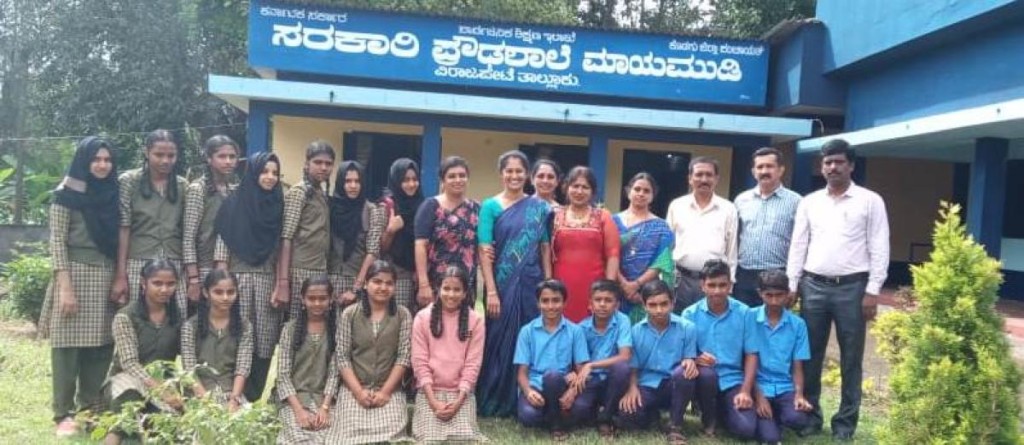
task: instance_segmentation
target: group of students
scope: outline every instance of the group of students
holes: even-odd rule
[[[810,358],[805,323],[788,310],[788,278],[782,270],[765,271],[759,278],[759,291],[765,305],[751,308],[729,296],[733,284],[727,263],[711,259],[701,272],[701,285],[706,296],[679,314],[673,312],[676,297],[667,283],[656,278],[639,287],[645,318],[633,325],[618,305],[625,295],[616,281],[601,279],[591,285],[588,304],[591,315],[577,325],[566,319],[564,311],[567,301],[567,289],[559,280],[544,280],[535,294],[542,315],[522,328],[515,351],[519,387],[518,418],[525,426],[547,426],[555,440],[565,440],[569,428],[595,421],[601,437],[614,437],[616,429],[643,429],[659,422],[662,411],[668,411],[670,422],[665,434],[669,444],[687,443],[683,431],[683,417],[692,401],[699,408],[704,437],[716,437],[720,423],[735,437],[767,443],[780,443],[783,426],[799,431],[805,427],[808,413],[813,407],[803,395],[802,362]]]
[[[178,149],[171,133],[159,129],[146,137],[142,167],[117,175],[114,146],[97,136],[83,139],[51,206],[51,247],[55,272],[42,323],[51,337],[55,419],[59,436],[75,432],[75,410],[114,407],[160,383],[141,373],[143,364],[180,355],[185,366],[201,376],[195,395],[214,394],[232,409],[263,395],[275,349],[282,364],[275,387],[284,426],[282,442],[300,442],[308,435],[338,434],[339,442],[385,441],[400,437],[406,423],[400,388],[410,366],[418,393],[412,431],[418,440],[481,439],[475,416],[519,416],[530,425],[556,411],[549,396],[562,386],[566,392],[555,399],[573,415],[551,425],[558,436],[597,405],[602,433],[613,434],[615,425],[634,428],[653,418],[647,409],[684,403],[659,391],[664,376],[671,393],[686,396],[687,381],[696,381],[707,433],[714,432],[715,397],[703,398],[707,371],[731,362],[714,351],[735,347],[735,325],[704,339],[701,311],[695,310],[696,335],[674,316],[660,326],[647,303],[674,285],[673,232],[649,210],[658,188],[650,174],[637,174],[626,187],[630,208],[614,216],[592,202],[597,180],[589,168],[576,166],[563,177],[556,163],[542,159],[532,164],[519,150],[505,153],[497,160],[504,190],[480,204],[466,196],[470,166],[457,155],[443,159],[439,170],[440,194],[424,198],[417,163],[404,157],[392,163],[382,199],[374,200],[362,164],[342,161],[330,185],[336,154],[328,142],[316,141],[307,146],[301,181],[284,190],[279,157],[267,151],[248,157],[246,171],[234,178],[241,149],[227,136],[213,136],[204,145],[206,169],[192,184],[175,173]],[[775,397],[776,390],[756,392],[752,378],[743,377],[736,398],[740,409],[772,417],[755,396]],[[594,286],[614,295],[615,310],[595,310]],[[545,366],[556,361],[565,381],[548,389]],[[545,297],[561,299],[558,314],[567,320],[551,326]],[[588,348],[561,341],[563,329],[579,338],[578,322],[586,334]],[[478,274],[483,282],[485,317],[474,311]],[[676,357],[684,379],[677,384],[662,357]],[[761,343],[752,333],[741,345],[744,354],[756,354]],[[680,324],[688,334],[665,339],[662,327]],[[656,354],[632,354],[625,343],[658,348]],[[153,400],[155,408],[176,409],[181,399]],[[687,348],[667,356],[662,349],[686,346],[702,353],[696,357]],[[710,316],[707,330],[714,333],[724,317]],[[624,333],[603,341],[609,323]],[[758,368],[741,357],[742,377]],[[796,317],[782,317],[781,326],[803,326]],[[723,389],[733,389],[735,376],[725,372]],[[638,370],[631,384],[625,363]],[[727,313],[740,312],[730,299]],[[290,371],[317,369],[311,376]],[[618,310],[625,317],[601,318]],[[651,375],[647,367],[666,367]]]

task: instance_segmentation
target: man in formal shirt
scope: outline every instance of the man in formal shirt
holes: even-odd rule
[[[796,210],[801,198],[799,194],[783,186],[781,181],[785,171],[782,152],[775,148],[764,147],[754,151],[752,173],[757,182],[757,186],[738,195],[735,201],[739,219],[738,263],[733,297],[753,308],[762,304],[757,286],[759,274],[766,270],[784,270],[786,267]]]
[[[675,311],[679,312],[703,297],[700,285],[700,272],[707,260],[721,260],[727,263],[734,275],[737,258],[737,240],[738,220],[735,206],[727,200],[714,194],[719,178],[719,166],[716,159],[701,156],[692,159],[689,165],[688,181],[691,193],[673,200],[667,210],[666,221],[675,234],[673,257],[677,270]]]
[[[828,187],[807,195],[798,205],[787,268],[791,290],[798,293],[801,303],[801,316],[806,320],[811,351],[811,360],[805,363],[805,394],[815,408],[805,434],[821,432],[823,419],[820,403],[822,365],[833,319],[836,325],[842,382],[840,407],[831,420],[833,438],[837,440],[851,440],[857,426],[861,396],[862,368],[866,322],[874,318],[877,305],[877,296],[886,278],[890,252],[888,223],[884,201],[878,194],[852,183],[851,176],[854,169],[854,150],[842,139],[833,139],[822,146],[821,170]]]

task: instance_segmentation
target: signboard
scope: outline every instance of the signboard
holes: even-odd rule
[[[611,96],[730,105],[761,106],[765,104],[769,51],[765,42],[621,32],[489,22],[470,19],[440,18],[343,8],[288,4],[253,0],[249,17],[249,60],[252,67],[286,71],[393,80]]]

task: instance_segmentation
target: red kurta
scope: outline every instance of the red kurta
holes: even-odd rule
[[[567,207],[555,209],[552,238],[552,249],[553,277],[562,281],[566,285],[568,292],[564,313],[567,318],[575,323],[579,323],[589,315],[589,290],[592,283],[604,277],[608,258],[618,258],[620,251],[620,238],[615,224],[607,211],[597,208],[592,209],[590,217],[584,224],[569,222],[565,213],[571,210]]]

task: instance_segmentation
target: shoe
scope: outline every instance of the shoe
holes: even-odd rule
[[[796,432],[799,437],[807,437],[819,434],[823,431],[821,426],[814,425],[810,425]]]
[[[833,441],[842,442],[849,442],[853,440],[853,432],[833,432],[832,437]]]
[[[78,433],[78,426],[74,419],[70,417],[66,417],[56,426],[56,437],[69,437],[74,435]]]
[[[668,444],[673,445],[686,445],[687,441],[685,436],[682,432],[681,428],[677,426],[670,426],[666,433],[666,439]]]

